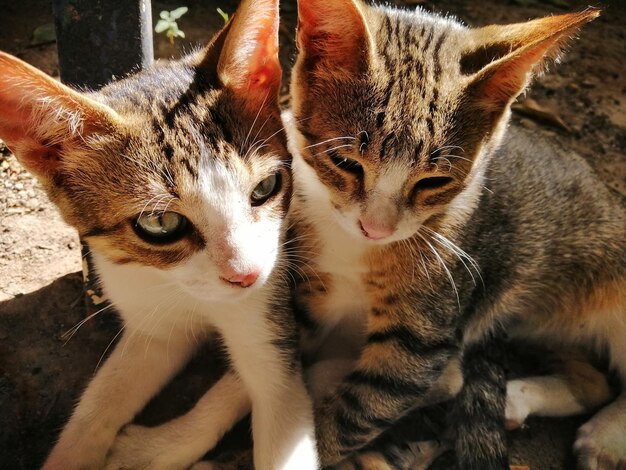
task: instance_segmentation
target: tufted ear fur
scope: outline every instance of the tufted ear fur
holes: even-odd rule
[[[459,68],[463,74],[472,75],[468,93],[475,104],[489,113],[501,113],[529,84],[533,77],[542,71],[547,62],[558,58],[568,40],[586,23],[598,17],[600,13],[597,9],[589,9],[582,12],[542,18],[524,23],[500,26],[495,25],[477,29],[471,31],[473,46],[462,55]]]
[[[121,123],[115,111],[67,87],[17,58],[0,51],[0,137],[26,168],[38,176],[46,179],[51,177],[59,170],[66,146],[86,141],[92,134],[109,133]]]
[[[274,103],[279,92],[282,75],[278,54],[279,11],[278,0],[243,0],[236,12],[221,34],[217,36],[215,41],[222,42],[217,68],[217,75],[222,85],[232,89],[235,93],[244,97],[258,108],[258,102]]]
[[[298,26],[297,39],[298,47],[303,58],[305,70],[313,72],[317,75],[325,73],[336,75],[343,72],[349,76],[358,75],[365,71],[373,49],[372,39],[365,20],[365,8],[358,0],[298,0]]]

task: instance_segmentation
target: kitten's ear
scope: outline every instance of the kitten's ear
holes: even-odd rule
[[[23,165],[30,171],[43,178],[50,178],[59,168],[67,145],[73,142],[83,142],[93,133],[111,132],[119,123],[119,118],[113,110],[67,87],[19,59],[0,51],[0,137]]]
[[[282,75],[278,54],[279,9],[278,0],[243,0],[230,21],[214,41],[218,41],[220,51],[217,67],[217,75],[220,82],[223,86],[230,88],[248,100],[274,103],[279,92]]]
[[[358,0],[298,0],[298,21],[297,42],[303,62],[305,71],[313,71],[318,75],[327,71],[336,76],[338,72],[343,72],[350,76],[358,75],[366,71],[370,60],[373,47],[372,38],[366,23],[364,7]]]
[[[542,71],[547,61],[557,59],[567,41],[578,31],[581,26],[599,16],[600,10],[589,9],[582,12],[542,18],[524,23],[500,26],[496,25],[478,29],[471,31],[474,47],[462,55],[460,66],[462,74],[475,75],[467,91],[481,108],[489,112],[499,113],[509,104],[527,87],[533,76]]]

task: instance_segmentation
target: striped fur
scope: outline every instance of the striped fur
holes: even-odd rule
[[[291,163],[277,101],[282,76],[278,60],[278,0],[244,0],[233,18],[204,49],[178,61],[165,62],[114,83],[95,93],[80,93],[66,87],[14,57],[0,52],[0,135],[21,162],[39,178],[65,218],[88,241],[102,288],[120,315],[123,326],[111,343],[120,338],[86,389],[43,467],[47,470],[143,468],[188,468],[251,408],[255,466],[260,469],[317,469],[311,402],[305,388],[297,347],[297,329],[284,293],[289,290],[284,224],[291,198]],[[194,443],[181,454],[176,430],[162,438],[151,429],[127,425],[152,397],[183,367],[200,343],[221,334],[232,368],[198,403],[213,412],[209,424],[192,414]],[[173,229],[166,221],[187,220]],[[152,231],[144,229],[145,215]]]
[[[550,144],[516,131],[505,134],[511,103],[550,58],[557,58],[565,41],[585,23],[598,16],[595,10],[546,18],[515,25],[469,29],[454,20],[424,13],[369,6],[359,0],[303,0],[299,1],[298,58],[292,75],[295,218],[292,236],[303,259],[296,294],[296,312],[303,329],[303,346],[312,361],[348,358],[354,365],[337,387],[325,387],[328,394],[315,405],[318,447],[323,464],[331,466],[369,451],[369,446],[411,410],[455,395],[461,387],[461,362],[468,381],[456,406],[459,432],[470,433],[472,419],[479,419],[479,433],[457,436],[460,468],[502,468],[506,466],[503,375],[497,363],[481,362],[483,343],[493,329],[502,326],[506,332],[608,349],[615,368],[626,378],[626,355],[623,347],[626,275],[625,212],[623,199],[610,192],[580,158],[557,151]],[[624,415],[620,403],[599,417],[605,425],[612,415],[611,430],[586,443],[581,468],[595,468],[585,460],[589,454],[620,461],[626,442],[626,433],[618,424]],[[483,403],[474,402],[477,393],[487,393]]]

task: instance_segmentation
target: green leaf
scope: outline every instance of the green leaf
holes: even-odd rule
[[[170,19],[170,15],[169,11],[161,11],[160,14],[160,18],[165,20],[169,20]]]
[[[178,30],[176,34],[178,37],[185,38],[185,34],[182,30]]]
[[[156,26],[155,27],[155,32],[158,33],[162,33],[170,28],[170,22],[165,20],[159,20]]]
[[[56,40],[56,35],[55,28],[53,23],[47,23],[36,28],[33,32],[32,38],[29,45],[33,46],[55,42]]]
[[[185,7],[180,7],[170,12],[171,18],[175,20],[178,19],[188,12],[188,7],[183,6]]]
[[[223,18],[225,24],[226,23],[229,21],[229,14],[223,11],[221,8],[217,8],[217,11],[219,15]]]

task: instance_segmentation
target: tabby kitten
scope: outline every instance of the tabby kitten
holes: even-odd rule
[[[37,176],[65,218],[89,243],[103,289],[120,314],[124,324],[114,351],[92,379],[44,466],[48,470],[111,468],[171,468],[177,455],[151,455],[147,462],[120,449],[108,454],[117,434],[189,359],[197,345],[193,338],[222,334],[233,368],[201,400],[227,421],[236,421],[252,407],[255,468],[270,470],[278,468],[317,469],[311,404],[304,385],[296,347],[297,330],[283,293],[287,291],[283,244],[285,228],[283,222],[290,203],[292,189],[288,151],[277,104],[281,73],[278,57],[278,2],[274,0],[244,0],[235,16],[204,50],[178,61],[167,62],[110,85],[96,93],[77,93],[10,55],[0,52],[0,136],[23,164]],[[213,427],[201,433],[205,448],[213,446],[227,429]],[[237,402],[224,391],[233,386],[245,390]]]
[[[343,360],[358,350],[354,366],[334,393],[315,406],[318,451],[323,465],[332,465],[363,449],[410,410],[454,394],[462,383],[460,364],[465,352],[483,342],[496,328],[525,337],[537,337],[557,343],[575,343],[607,350],[613,366],[626,385],[626,212],[623,198],[611,192],[579,157],[558,152],[547,143],[514,130],[504,139],[512,102],[550,58],[556,58],[565,42],[585,23],[599,16],[597,10],[544,18],[520,24],[469,29],[451,19],[425,13],[369,6],[359,0],[303,0],[299,1],[298,57],[292,80],[293,112],[297,133],[294,144],[295,210],[293,235],[312,256],[304,266],[296,297],[298,318],[307,331],[303,344],[307,354],[331,361],[335,345],[344,349],[334,354]],[[474,429],[467,422],[458,429],[457,451],[461,468],[505,468],[506,454],[498,420],[504,414],[503,385],[484,390],[495,395],[491,408],[470,401],[482,392],[470,376],[457,405],[491,424]],[[610,469],[626,463],[626,392],[581,428],[576,446],[581,468],[596,468],[601,461]],[[468,446],[474,436],[494,441],[491,447]],[[560,384],[576,399],[571,382]]]

